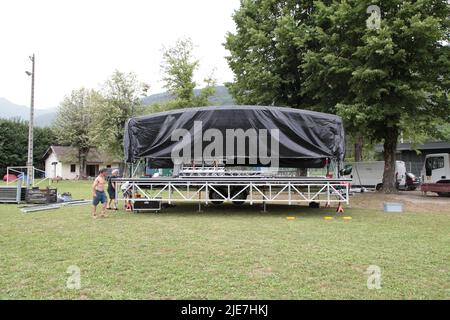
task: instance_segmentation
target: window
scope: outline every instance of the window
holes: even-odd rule
[[[444,157],[435,157],[433,162],[433,169],[437,169],[444,168]]]
[[[107,165],[106,168],[111,168],[111,165]]]
[[[76,171],[76,164],[71,164],[70,167],[70,171],[71,173],[75,173]]]
[[[431,158],[427,158],[426,165],[426,169],[429,170],[435,170],[437,169],[444,168],[444,157],[429,157]]]

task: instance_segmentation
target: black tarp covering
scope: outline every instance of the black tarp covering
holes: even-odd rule
[[[201,122],[203,132],[211,128],[219,130],[225,138],[227,129],[254,129],[258,132],[262,129],[267,129],[270,140],[271,129],[278,129],[279,167],[323,167],[325,158],[343,161],[345,150],[344,131],[341,117],[334,115],[297,109],[281,107],[255,106],[213,106],[209,107],[192,108],[173,110],[129,119],[125,127],[124,144],[125,160],[129,163],[145,157],[152,167],[172,167],[171,151],[178,142],[172,140],[172,133],[177,129],[187,129],[194,138],[194,121]],[[247,144],[245,155],[237,154],[237,149],[233,155],[234,159],[245,158],[248,166],[250,161]],[[194,145],[200,143],[203,149],[211,142],[195,141],[192,145],[192,155],[194,155]],[[231,163],[228,156],[227,164]]]

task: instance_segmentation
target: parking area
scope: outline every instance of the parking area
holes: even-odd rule
[[[357,208],[376,209],[383,210],[383,202],[399,202],[403,203],[405,211],[422,212],[437,212],[450,213],[450,197],[439,197],[435,194],[430,193],[426,196],[420,191],[401,191],[395,194],[386,194],[379,192],[374,192],[354,193],[352,197],[351,195],[349,208]]]

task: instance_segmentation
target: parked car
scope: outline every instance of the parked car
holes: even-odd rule
[[[4,175],[3,180],[3,181],[7,182],[11,182],[17,180],[17,176],[13,174],[6,174],[8,175]]]
[[[420,178],[415,176],[413,173],[408,172],[407,174],[406,172],[406,181],[405,190],[412,190],[410,191],[416,190],[416,189],[420,184]]]

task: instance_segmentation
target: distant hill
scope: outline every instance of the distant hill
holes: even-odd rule
[[[30,110],[28,106],[19,105],[15,104],[8,100],[0,97],[0,118],[4,118],[8,119],[15,118],[19,118],[23,120],[29,120],[29,114]],[[35,109],[35,125],[41,127],[47,126],[51,124],[55,117],[56,113],[56,107],[51,109]]]
[[[229,93],[227,88],[224,86],[215,86],[216,91],[215,94],[209,98],[211,105],[231,105],[235,103],[232,97]],[[171,95],[166,92],[160,93],[151,95],[147,97],[143,98],[143,103],[146,105],[150,105],[154,103],[158,103],[165,102],[171,99]],[[201,89],[195,89],[194,92],[195,96],[199,94]]]
[[[29,107],[15,104],[4,98],[0,98],[0,118],[4,118],[8,119],[15,118],[19,118],[25,120],[29,120]],[[35,109],[35,125],[41,127],[50,126],[56,117],[57,108],[51,108],[49,109]],[[216,92],[213,96],[209,98],[211,105],[231,105],[235,103],[225,86],[216,86]],[[150,95],[142,99],[144,105],[149,105],[155,103],[168,101],[172,98],[167,92]],[[200,93],[200,89],[195,89],[193,93],[197,95]]]
[[[49,111],[42,114],[38,115],[35,116],[35,120],[34,121],[36,126],[41,127],[46,127],[51,125],[55,119],[56,118],[57,110],[55,107],[54,109],[44,110],[42,111]]]

